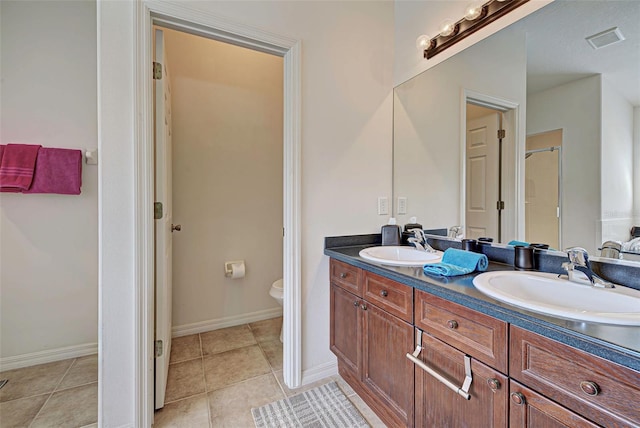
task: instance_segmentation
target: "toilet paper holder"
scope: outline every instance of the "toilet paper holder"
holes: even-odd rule
[[[228,261],[224,263],[225,276],[229,278],[239,278],[244,277],[245,271],[245,264],[244,260],[239,260],[235,261]]]

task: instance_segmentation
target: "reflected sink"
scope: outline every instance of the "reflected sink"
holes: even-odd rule
[[[416,249],[410,246],[380,246],[363,249],[359,253],[360,257],[372,261],[384,264],[398,266],[421,266],[430,263],[435,263],[440,261],[443,253],[437,250],[435,253],[430,253]]]
[[[585,284],[571,282],[566,279],[560,278],[555,274],[517,271],[484,272],[474,278],[473,283],[478,290],[494,299],[536,312],[576,320],[622,325],[640,326],[640,291],[618,285],[612,289],[596,288],[585,282]]]

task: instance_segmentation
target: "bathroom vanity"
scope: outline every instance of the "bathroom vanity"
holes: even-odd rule
[[[366,245],[324,248],[330,258],[331,319],[330,347],[338,359],[339,373],[388,426],[427,427],[522,427],[587,427],[598,426],[613,427],[640,426],[640,327],[608,325],[569,321],[538,314],[501,303],[479,293],[472,285],[473,275],[441,279],[424,275],[420,267],[392,267],[368,262],[357,255]],[[510,270],[510,266],[491,262],[488,270]]]

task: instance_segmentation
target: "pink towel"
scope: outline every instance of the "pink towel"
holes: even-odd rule
[[[32,183],[37,156],[41,146],[39,145],[9,144],[2,149],[2,158],[0,162],[0,191],[8,192],[12,192],[28,190]]]
[[[53,193],[60,194],[77,195],[81,193],[82,175],[82,153],[80,150],[68,149],[50,148],[42,147],[39,152],[35,168],[35,172],[31,188],[23,193]]]

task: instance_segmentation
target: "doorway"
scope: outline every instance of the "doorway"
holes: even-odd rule
[[[171,29],[155,27],[155,63],[160,72],[154,76],[156,123],[156,203],[163,203],[163,214],[156,222],[156,408],[163,407],[172,336],[181,337],[281,316],[281,305],[268,294],[271,284],[282,277],[283,181],[283,57]],[[224,262],[242,260],[246,272],[229,279],[225,274]]]
[[[528,136],[526,142],[525,165],[525,241],[530,242],[537,242],[547,244],[552,248],[562,249],[561,232],[561,214],[562,144],[563,134],[562,129],[559,129]]]
[[[134,264],[137,301],[134,312],[136,324],[135,359],[134,373],[136,389],[135,416],[137,426],[150,426],[153,420],[154,375],[154,294],[153,205],[154,199],[153,176],[153,108],[151,75],[152,71],[152,29],[155,24],[279,55],[284,58],[284,145],[283,210],[284,226],[283,249],[284,314],[283,374],[286,385],[294,389],[301,384],[301,258],[300,244],[301,180],[301,48],[298,40],[266,32],[209,14],[204,14],[179,5],[168,6],[162,3],[141,3],[135,16],[135,47],[134,64],[136,86],[134,112],[136,136],[136,155],[134,159],[136,207],[133,227],[136,232],[134,242]]]
[[[495,242],[507,242],[515,237],[517,228],[516,213],[516,191],[515,154],[517,104],[485,95],[464,91],[463,104],[463,138],[462,151],[463,173],[461,199],[462,215],[466,239],[477,239],[481,237],[490,238]]]

